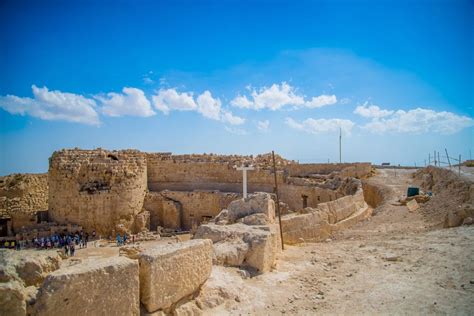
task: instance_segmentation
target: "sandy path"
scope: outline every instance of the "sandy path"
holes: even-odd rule
[[[325,242],[289,247],[279,259],[275,271],[256,277],[225,285],[231,292],[236,293],[236,299],[206,312],[206,314],[261,314],[265,315],[284,314],[351,314],[474,314],[474,226],[445,229],[434,229],[437,223],[431,222],[416,212],[409,213],[405,206],[388,205],[368,220],[360,223]],[[383,169],[371,180],[393,187],[392,203],[404,193],[411,180],[411,170],[396,170]],[[236,269],[216,267],[214,273],[236,275]]]

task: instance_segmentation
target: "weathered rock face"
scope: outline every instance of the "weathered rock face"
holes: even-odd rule
[[[265,215],[270,223],[273,223],[275,218],[275,204],[271,197],[271,195],[267,193],[257,193],[249,195],[246,199],[235,200],[228,205],[227,210],[220,213],[216,218],[216,223],[223,225],[235,223],[236,221],[249,215],[260,213]]]
[[[279,230],[276,224],[261,226],[251,226],[240,223],[229,225],[218,225],[212,223],[201,225],[198,229],[194,237],[195,239],[205,238],[213,240],[214,256],[213,260],[216,265],[239,266],[252,268],[261,273],[271,271],[277,256],[280,251],[280,245]]]
[[[59,223],[73,223],[82,225],[84,229],[90,231],[94,229],[100,234],[104,235],[113,233],[116,225],[121,223],[128,231],[134,231],[136,216],[142,211],[147,185],[146,177],[147,173],[145,154],[134,150],[116,151],[99,150],[65,150],[54,152],[50,159],[49,174],[49,215],[51,219]],[[138,227],[144,218],[138,217]]]
[[[38,292],[36,303],[32,307],[32,315],[139,315],[139,291],[138,262],[124,257],[114,257],[103,259],[97,259],[60,269],[52,273],[48,276]]]
[[[23,227],[28,227],[36,224],[36,211],[46,211],[48,208],[48,174],[13,174],[4,177],[0,177],[0,218],[11,218],[11,229],[16,232]]]
[[[46,251],[38,252],[30,250],[26,251],[17,251],[4,249],[0,249],[0,282],[17,281],[24,286],[37,286],[41,284],[47,275],[49,273],[58,269],[61,261],[60,255],[55,251]]]
[[[177,302],[195,293],[210,275],[212,267],[212,242],[209,240],[192,240],[186,242],[160,246],[145,250],[139,257],[140,267],[140,298],[142,303],[148,312],[170,309]]]
[[[15,281],[13,281],[6,283],[0,283],[0,315],[11,316],[22,316],[26,315],[26,305],[24,289],[22,285]]]
[[[234,201],[229,204],[228,209],[224,209],[216,218],[214,223],[205,224],[200,226],[195,234],[194,238],[199,239],[210,239],[213,241],[214,255],[213,259],[215,264],[234,266],[246,266],[254,269],[258,272],[266,272],[271,270],[279,250],[279,233],[278,226],[274,224],[275,220],[275,206],[270,194],[266,193],[256,193],[251,195],[246,199],[241,199]]]

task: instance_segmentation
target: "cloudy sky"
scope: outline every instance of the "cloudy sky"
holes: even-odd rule
[[[61,148],[133,148],[145,151],[169,151],[177,153],[221,153],[258,154],[274,150],[286,157],[304,162],[338,161],[339,130],[343,135],[343,160],[381,162],[422,165],[430,152],[448,150],[450,155],[468,158],[473,148],[474,119],[473,2],[449,0],[383,1],[29,1],[1,1],[0,7],[0,174],[47,171],[50,153]]]

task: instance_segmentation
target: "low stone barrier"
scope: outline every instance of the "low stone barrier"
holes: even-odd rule
[[[112,257],[114,258],[95,259],[57,270],[48,276],[39,290],[36,302],[32,307],[32,315],[118,315],[139,315],[140,311],[139,304],[139,283],[138,262],[124,257]]]
[[[174,244],[159,246],[145,250],[139,257],[140,269],[140,296],[141,302],[149,313],[159,310],[166,310],[171,308],[177,302],[195,293],[210,275],[212,268],[212,242],[209,240],[192,240],[186,242]]]

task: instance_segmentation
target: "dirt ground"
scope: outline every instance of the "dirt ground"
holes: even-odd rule
[[[389,204],[375,212],[373,217],[342,232],[325,242],[286,247],[273,272],[246,279],[240,278],[238,269],[215,266],[209,283],[212,288],[227,298],[226,302],[212,309],[205,310],[206,315],[227,314],[236,315],[319,314],[474,314],[474,225],[448,229],[440,229],[440,223],[433,221],[417,212],[409,213],[406,206],[396,206],[398,198],[404,194],[411,181],[412,170],[383,169],[371,180],[390,186],[393,190]],[[204,291],[201,295],[204,300],[211,300],[213,296]]]

